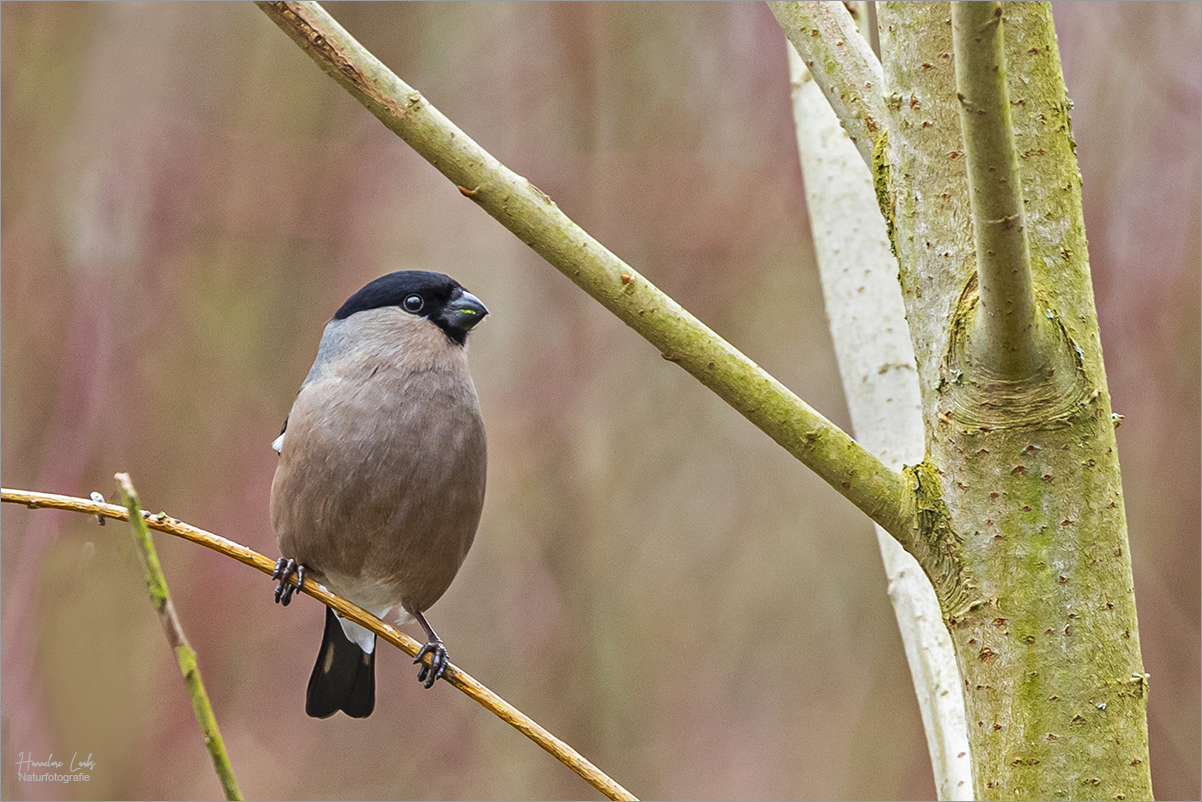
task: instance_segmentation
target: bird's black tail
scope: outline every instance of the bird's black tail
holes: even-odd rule
[[[323,642],[307,687],[306,714],[316,718],[325,718],[341,710],[351,717],[364,718],[370,715],[374,708],[374,652],[366,653],[355,643],[347,638],[333,610],[327,607]]]

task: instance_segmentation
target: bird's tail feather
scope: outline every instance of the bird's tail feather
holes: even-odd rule
[[[347,638],[333,610],[326,607],[326,619],[322,645],[308,684],[306,700],[306,714],[316,718],[326,718],[341,710],[351,717],[364,718],[370,715],[374,708],[374,650],[370,653],[364,652],[358,645]]]

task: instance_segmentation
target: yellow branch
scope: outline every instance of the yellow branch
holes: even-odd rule
[[[532,740],[611,800],[637,800],[632,794],[604,773],[567,744],[453,664],[448,664],[444,679]],[[148,527],[198,544],[231,557],[268,575],[272,573],[276,563],[251,549],[162,513],[151,514],[142,513]],[[417,656],[421,644],[352,603],[327,591],[311,579],[306,579],[301,590],[335,610],[343,617],[363,626],[411,656]],[[0,501],[25,505],[32,509],[53,508],[126,521],[129,515],[124,507],[75,497],[0,487]]]

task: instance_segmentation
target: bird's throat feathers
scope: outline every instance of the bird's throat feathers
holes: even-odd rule
[[[304,383],[334,375],[343,376],[345,371],[377,370],[383,367],[404,366],[405,371],[415,373],[451,371],[467,374],[466,347],[454,342],[437,326],[426,319],[409,315],[394,306],[358,312],[353,317],[355,329],[353,338],[347,331],[352,319],[334,320],[326,325],[315,361]]]

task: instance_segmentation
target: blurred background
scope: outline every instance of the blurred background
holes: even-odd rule
[[[269,446],[313,357],[323,325],[349,293],[385,271],[418,268],[448,272],[487,302],[492,316],[472,337],[471,359],[490,439],[489,490],[479,536],[455,584],[430,614],[454,661],[645,798],[934,798],[926,747],[870,524],[847,502],[504,231],[333,83],[251,3],[4,3],[0,10],[3,485],[114,498],[113,472],[130,471],[146,505],[276,556],[267,503],[276,456]],[[581,225],[834,421],[849,427],[823,311],[806,218],[789,99],[783,35],[763,3],[333,4],[330,11],[369,48],[494,155],[544,190]],[[1146,669],[1154,788],[1159,799],[1199,798],[1199,532],[1200,4],[1055,4],[1082,172],[1093,275],[1120,446]],[[126,526],[3,504],[1,766],[4,798],[215,798],[221,794],[176,667],[150,606]],[[307,720],[302,699],[323,626],[321,605],[305,597],[285,610],[271,603],[271,580],[203,549],[162,535],[156,539],[179,613],[198,658],[243,791],[249,798],[596,798],[574,774],[446,684],[424,692],[404,654],[382,648],[374,717]],[[20,753],[96,760],[91,781],[71,786],[18,783],[13,768]]]

